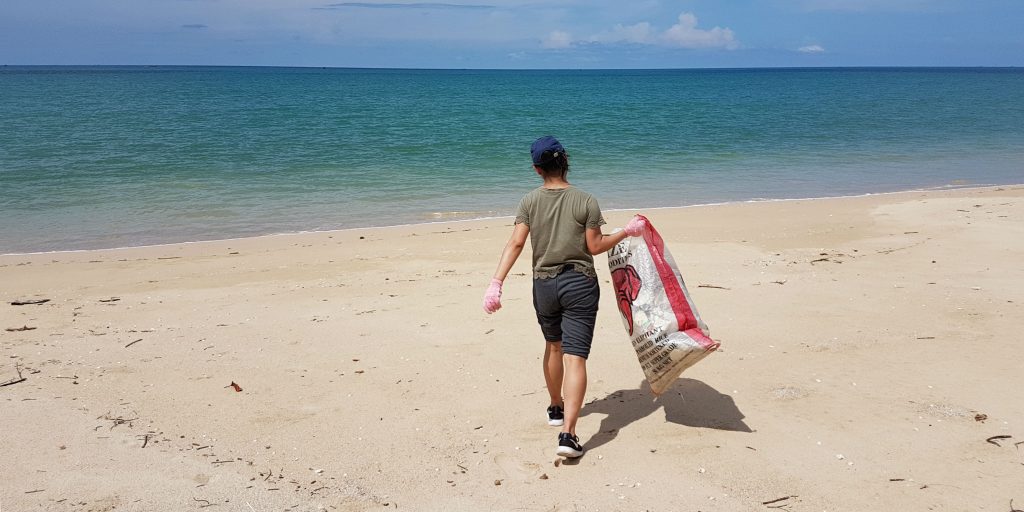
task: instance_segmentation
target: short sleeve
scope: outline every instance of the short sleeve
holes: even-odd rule
[[[599,228],[606,223],[601,212],[599,205],[596,199],[592,197],[590,197],[587,202],[587,215],[586,228],[589,229]]]
[[[525,224],[526,226],[530,226],[530,216],[528,200],[530,196],[526,196],[520,201],[515,219],[514,224]]]

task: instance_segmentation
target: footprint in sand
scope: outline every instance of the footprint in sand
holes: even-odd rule
[[[503,474],[506,479],[522,481],[533,480],[539,478],[541,471],[539,464],[524,462],[518,460],[506,454],[499,454],[494,457],[494,461]]]
[[[809,393],[805,390],[801,388],[790,386],[780,386],[772,389],[770,392],[772,398],[776,400],[783,401],[798,400],[807,397]]]

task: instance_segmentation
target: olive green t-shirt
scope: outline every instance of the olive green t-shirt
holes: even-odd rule
[[[592,256],[587,249],[585,231],[589,228],[598,228],[605,223],[597,201],[589,194],[572,186],[562,189],[547,189],[542,187],[535,189],[524,196],[519,205],[515,223],[523,223],[529,226],[533,256],[533,273],[535,279],[551,278],[557,276],[567,265],[571,265],[579,272],[596,278]]]

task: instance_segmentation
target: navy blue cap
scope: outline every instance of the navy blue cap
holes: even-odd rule
[[[560,154],[564,154],[565,150],[559,141],[552,136],[545,136],[536,140],[531,146],[531,154],[534,165],[543,165],[557,158]]]

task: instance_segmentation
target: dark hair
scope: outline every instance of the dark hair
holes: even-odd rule
[[[545,177],[559,177],[564,179],[569,170],[569,164],[567,152],[563,150],[555,157],[542,164],[538,165],[537,166]]]

